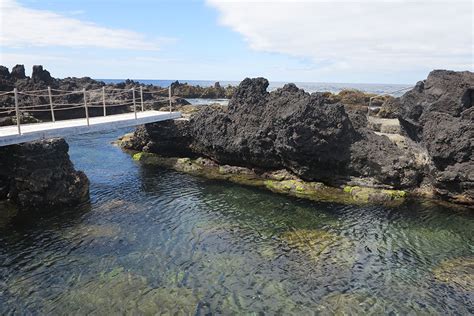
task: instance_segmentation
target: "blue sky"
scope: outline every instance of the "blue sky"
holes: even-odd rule
[[[425,77],[432,68],[446,68],[458,70],[473,70],[472,5],[470,1],[438,2],[437,6],[427,2],[398,0],[380,4],[369,0],[351,1],[303,1],[296,4],[286,1],[264,1],[259,2],[214,0],[202,1],[89,1],[66,1],[0,0],[2,7],[0,63],[10,67],[17,63],[30,67],[34,64],[43,64],[56,77],[75,76],[90,76],[96,78],[173,79],[240,80],[246,77],[264,76],[274,81],[413,83]]]

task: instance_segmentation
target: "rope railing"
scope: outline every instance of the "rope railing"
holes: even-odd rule
[[[140,106],[142,112],[146,111],[144,107],[145,102],[143,96],[145,94],[163,94],[164,91],[168,91],[169,103],[169,112],[172,113],[172,89],[171,87],[154,91],[145,91],[141,85],[138,91],[134,87],[130,89],[110,88],[103,87],[89,90],[84,89],[80,90],[68,90],[54,89],[50,87],[41,90],[19,91],[16,87],[11,91],[4,91],[0,92],[0,96],[13,95],[15,107],[0,107],[1,111],[0,114],[10,113],[15,113],[18,132],[21,136],[21,117],[22,111],[29,112],[50,112],[52,122],[56,122],[55,112],[74,109],[84,109],[87,125],[90,126],[89,113],[89,108],[103,108],[103,117],[107,116],[107,108],[111,108],[121,106],[129,106],[133,108],[134,116],[137,120],[137,106]],[[19,100],[20,96],[43,98],[47,98],[47,103],[20,106]],[[54,102],[54,98],[68,96],[75,94],[81,95],[82,103],[62,103]],[[133,98],[110,100],[110,97],[116,97],[125,93],[130,93]],[[31,103],[30,99],[26,99]]]

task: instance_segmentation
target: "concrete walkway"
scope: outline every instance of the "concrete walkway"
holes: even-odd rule
[[[134,113],[130,113],[96,117],[90,117],[88,127],[86,118],[39,123],[21,125],[21,135],[18,134],[18,129],[16,125],[10,126],[0,127],[0,147],[15,144],[37,140],[58,137],[64,137],[74,135],[134,126],[167,120],[181,118],[181,112],[144,111],[146,112],[137,112],[137,120]]]

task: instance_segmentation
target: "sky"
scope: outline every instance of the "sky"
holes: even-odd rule
[[[265,77],[272,81],[366,83],[400,83],[411,84],[424,79],[432,69],[474,70],[474,33],[473,1],[469,0],[344,0],[303,0],[299,1],[281,0],[240,1],[218,0],[187,1],[117,0],[0,0],[0,63],[10,68],[17,64],[24,64],[29,73],[33,64],[41,64],[56,77],[83,76],[104,79],[150,79],[241,80],[246,77]]]

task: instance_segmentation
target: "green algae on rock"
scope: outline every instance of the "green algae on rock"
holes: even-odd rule
[[[298,229],[298,230],[288,231],[282,234],[281,238],[287,242],[292,248],[296,248],[306,253],[309,253],[311,257],[318,257],[322,253],[335,242],[343,238],[331,233],[321,230]]]
[[[345,186],[343,191],[350,194],[353,198],[360,201],[369,202],[378,202],[398,200],[403,199],[407,196],[407,192],[402,190],[394,190],[371,188],[367,187],[353,186]]]
[[[329,264],[333,265],[339,269],[347,270],[351,267],[355,259],[353,252],[352,244],[349,239],[338,235],[334,233],[323,230],[307,229],[298,229],[296,230],[286,231],[279,237],[283,240],[292,248],[297,249],[311,260],[313,264],[320,264],[325,265]],[[331,252],[333,247],[336,247],[341,250],[337,253]]]
[[[158,310],[163,313],[177,314],[194,314],[198,304],[199,298],[193,290],[182,287],[161,287],[155,288],[151,287],[145,277],[128,272],[121,267],[117,267],[108,272],[101,273],[94,279],[86,282],[82,282],[80,286],[70,291],[65,292],[56,299],[65,310],[61,311],[70,314],[87,314],[92,313],[106,315],[121,313],[127,314],[135,310],[147,315],[155,314]],[[54,309],[54,313],[62,312]]]
[[[227,180],[239,184],[265,188],[273,192],[316,201],[334,202],[345,204],[354,204],[377,203],[392,204],[402,202],[407,195],[407,191],[372,188],[355,186],[345,186],[343,190],[338,188],[330,187],[320,182],[311,182],[305,181],[291,174],[285,170],[279,170],[268,172],[258,172],[249,168],[225,165],[220,165],[209,159],[200,157],[196,159],[189,158],[165,157],[153,153],[141,152],[137,152],[132,155],[133,160],[146,164],[156,165],[182,172],[213,179]]]
[[[317,309],[319,315],[380,315],[385,314],[388,312],[387,308],[389,304],[382,299],[376,298],[371,296],[358,293],[333,293],[323,298],[320,303]]]

